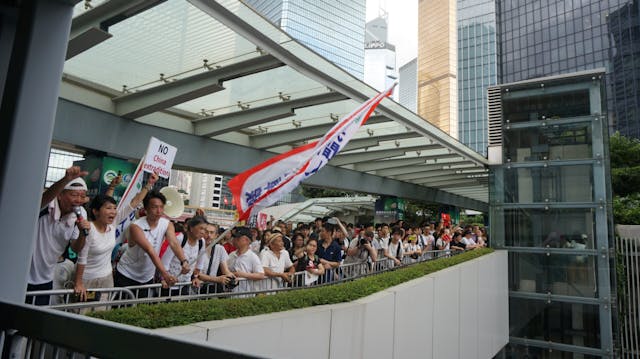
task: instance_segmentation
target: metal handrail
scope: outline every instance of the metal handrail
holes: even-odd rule
[[[207,358],[215,357],[236,358],[254,358],[254,356],[240,353],[234,350],[201,342],[172,337],[155,331],[64,312],[52,309],[22,304],[14,304],[0,301],[0,351],[4,357],[15,358],[39,358],[77,357],[76,353],[85,357],[108,358],[160,358],[164,357]]]
[[[108,288],[90,288],[86,291],[109,293],[109,300],[89,302],[73,302],[74,289],[67,289],[27,292],[27,298],[33,298],[37,295],[64,296],[66,302],[59,304],[50,304],[49,308],[67,311],[76,311],[81,309],[112,308],[131,305],[200,300],[215,298],[242,297],[261,295],[270,295],[283,291],[296,290],[310,287],[304,284],[305,271],[294,273],[290,286],[279,285],[274,288],[272,278],[267,278],[256,281],[250,281],[243,278],[236,278],[239,284],[235,290],[218,292],[218,287],[212,285],[205,288],[212,288],[213,292],[204,290],[205,286],[198,288],[193,287],[191,282],[180,282],[171,287],[173,290],[166,288],[163,296],[161,292],[163,288],[160,283],[124,287]],[[384,257],[373,263],[367,262],[344,264],[336,268],[328,270],[333,272],[333,281],[314,283],[313,286],[319,286],[332,285],[396,269],[402,267],[457,254],[463,251],[444,250],[424,251],[419,258],[415,259],[405,256],[400,266],[394,266],[392,259]],[[145,290],[150,295],[140,298],[139,294]],[[127,298],[122,296],[116,297],[117,293],[125,293]]]

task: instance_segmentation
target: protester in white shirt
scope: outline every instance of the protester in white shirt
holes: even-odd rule
[[[110,288],[114,286],[111,259],[111,255],[116,243],[115,233],[117,224],[122,222],[140,203],[147,193],[148,186],[144,186],[128,205],[121,207],[120,211],[116,212],[116,200],[112,197],[115,187],[123,181],[120,174],[112,180],[105,194],[95,196],[89,205],[90,230],[84,247],[78,254],[78,259],[76,264],[75,283],[74,288],[76,295],[80,301],[88,300],[86,288]],[[158,178],[157,174],[152,174],[147,183],[153,186]],[[99,297],[93,299],[107,301],[109,296],[102,296],[95,294]]]
[[[205,234],[207,223],[206,218],[201,216],[194,216],[187,222],[186,238],[181,241],[182,250],[188,263],[189,269],[185,274],[182,270],[183,266],[173,251],[167,251],[162,258],[162,262],[164,266],[169,274],[176,277],[178,283],[190,282],[194,273],[198,259],[204,255],[205,248],[205,240],[202,238]],[[183,287],[180,293],[184,295],[189,293],[188,287]],[[177,287],[172,287],[172,295],[178,295]],[[167,288],[168,284],[163,280],[163,288]],[[163,294],[167,293],[165,290]]]
[[[279,288],[283,286],[284,282],[291,283],[291,279],[294,272],[294,268],[288,252],[284,247],[284,243],[282,234],[278,232],[274,232],[268,240],[268,249],[260,253],[260,257],[265,276],[271,278],[264,289],[268,289]]]
[[[244,278],[234,290],[239,292],[256,290],[253,281],[258,281],[265,278],[264,271],[261,261],[255,253],[249,249],[251,232],[247,227],[237,227],[233,234],[233,244],[237,249],[230,254],[227,262],[229,269],[236,278]]]
[[[175,236],[175,230],[173,224],[163,216],[166,197],[158,191],[152,190],[144,197],[143,202],[146,216],[139,219],[130,225],[128,249],[124,253],[117,265],[114,277],[115,286],[120,287],[141,285],[153,283],[154,275],[157,270],[164,281],[170,286],[176,283],[177,278],[169,273],[166,269],[158,255],[162,243],[165,238],[169,241],[169,246],[180,261],[182,268],[181,273],[186,273],[190,271],[188,261],[185,257],[182,249]],[[149,291],[142,289],[138,297],[146,297]]]
[[[32,255],[31,265],[27,283],[27,291],[49,290],[53,288],[54,269],[58,260],[68,245],[77,253],[84,247],[86,237],[84,232],[89,230],[90,225],[86,218],[86,212],[82,206],[85,202],[87,187],[82,177],[89,174],[76,165],[67,169],[64,177],[48,188],[42,195],[40,207],[41,211],[38,220],[38,233]],[[32,304],[39,305],[48,305],[50,301],[49,296],[36,296]],[[78,211],[81,217],[77,216],[74,210]]]
[[[385,254],[386,257],[393,260],[393,266],[398,266],[402,264],[402,260],[404,256],[403,246],[401,240],[403,231],[399,228],[395,228],[392,233],[390,242],[389,243],[387,252]]]

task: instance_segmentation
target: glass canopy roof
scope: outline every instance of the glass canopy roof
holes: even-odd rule
[[[98,40],[82,42],[82,51],[65,62],[63,87],[82,83],[83,91],[92,91],[105,97],[99,105],[94,97],[86,96],[84,105],[109,110],[125,118],[203,136],[279,152],[320,137],[339,119],[376,94],[375,90],[295,40],[238,0],[201,1],[169,0],[92,0],[90,9],[85,9],[85,2],[76,5],[70,40],[98,35]],[[486,159],[391,99],[386,98],[366,125],[362,127],[347,148],[329,164],[422,185],[484,202],[488,201]]]

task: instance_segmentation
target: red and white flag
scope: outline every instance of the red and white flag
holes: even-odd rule
[[[252,213],[256,213],[261,209],[269,206],[294,189],[304,180],[314,174],[327,164],[329,160],[342,150],[361,126],[365,123],[382,99],[392,94],[395,84],[388,89],[365,102],[338,122],[322,139],[291,150],[268,160],[236,176],[227,183],[233,195],[233,202],[239,213],[238,221],[247,220]]]

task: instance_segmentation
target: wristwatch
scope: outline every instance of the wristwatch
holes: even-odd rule
[[[184,262],[187,262],[188,265],[188,260],[186,258],[184,259],[180,262],[181,266]]]

